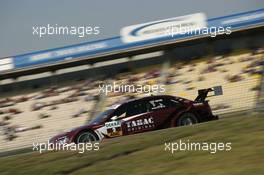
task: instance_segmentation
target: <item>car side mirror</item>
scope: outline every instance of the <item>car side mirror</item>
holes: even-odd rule
[[[114,120],[112,121],[117,120],[118,117],[117,116],[113,116],[112,118],[111,116],[111,120]]]

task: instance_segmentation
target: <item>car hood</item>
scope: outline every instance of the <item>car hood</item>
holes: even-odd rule
[[[89,124],[87,124],[82,126],[76,127],[72,129],[68,132],[66,133],[72,132],[76,132],[77,130],[77,132],[81,130],[88,129],[95,129],[103,125]]]
[[[50,139],[50,142],[53,142],[60,138],[65,136],[70,137],[75,133],[76,133],[84,129],[93,129],[94,127],[94,125],[85,125],[77,127],[76,127],[72,129],[68,130],[70,131],[63,132],[59,134],[56,135]]]

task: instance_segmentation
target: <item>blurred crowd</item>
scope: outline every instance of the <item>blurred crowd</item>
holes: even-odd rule
[[[89,103],[90,101],[94,101],[98,102],[100,97],[98,90],[99,85],[106,82],[106,79],[95,79],[90,78],[90,79],[78,83],[74,85],[65,87],[53,86],[34,94],[10,97],[0,99],[0,126],[2,133],[6,136],[5,138],[10,141],[15,139],[17,137],[17,133],[43,128],[44,126],[40,124],[34,126],[26,127],[12,124],[11,120],[19,115],[19,114],[24,113],[25,109],[15,107],[19,104],[26,102],[31,102],[30,111],[41,111],[44,109],[52,111],[55,110],[62,110],[61,105],[78,101],[82,101],[85,103]],[[262,68],[264,65],[263,59],[254,59],[254,54],[255,55],[264,53],[263,49],[257,49],[251,53],[252,57],[242,57],[236,62],[247,62],[250,58],[252,61],[237,74],[230,73],[226,66],[234,64],[234,60],[228,59],[228,56],[217,56],[207,60],[205,66],[201,69],[199,69],[199,73],[196,80],[179,78],[184,74],[188,74],[192,75],[198,69],[196,61],[177,62],[169,69],[165,71],[160,68],[148,69],[147,68],[143,71],[134,73],[120,74],[110,78],[108,76],[107,81],[111,80],[121,84],[141,84],[145,85],[158,84],[172,85],[176,84],[189,85],[198,82],[202,82],[206,80],[209,73],[218,72],[226,73],[224,79],[228,82],[238,82],[243,80],[242,74],[255,75],[262,75]],[[138,97],[141,94],[122,92],[118,92],[114,93],[110,93],[107,98],[112,98],[110,105]],[[93,111],[81,107],[71,114],[72,119],[84,115],[86,116]],[[213,110],[225,109],[231,107],[226,104],[218,104],[213,107]],[[46,118],[52,117],[52,112],[48,114],[43,111],[38,116],[39,120]],[[186,86],[186,90],[193,90],[194,86]],[[58,97],[55,99],[49,101],[50,97]],[[258,86],[251,90],[259,90]],[[92,94],[90,90],[96,90]],[[184,68],[184,72],[180,71]],[[27,113],[23,116],[26,117]],[[162,79],[161,77],[166,77]]]

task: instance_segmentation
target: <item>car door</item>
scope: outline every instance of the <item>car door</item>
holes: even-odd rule
[[[122,119],[123,126],[123,130],[126,135],[149,131],[154,129],[155,127],[154,119],[149,112],[146,107],[145,101],[141,100],[136,100],[138,101],[135,101],[128,103],[126,116]]]

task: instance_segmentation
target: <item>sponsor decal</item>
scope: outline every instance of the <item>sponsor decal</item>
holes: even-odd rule
[[[149,101],[152,106],[151,110],[152,108],[152,110],[156,109],[165,108],[166,107],[163,103],[163,99],[156,99],[158,100],[153,100]]]
[[[154,121],[153,117],[148,117],[150,118],[136,119],[138,120],[127,121],[126,124],[127,129],[129,132],[132,131],[136,131],[149,128],[154,128],[155,124],[154,126]]]
[[[121,32],[122,39],[124,43],[137,42],[152,39],[164,37],[172,35],[171,34],[172,27],[175,32],[177,30],[176,29],[189,27],[193,29],[194,30],[200,29],[207,26],[206,17],[204,13],[195,13],[197,14],[193,14],[179,17],[171,18],[165,20],[161,20],[147,23],[129,26],[122,28],[120,34]]]
[[[106,122],[105,125],[107,131],[107,135],[110,137],[122,136],[120,135],[124,134],[122,132],[121,125],[121,121],[113,121],[109,122]]]
[[[112,128],[120,127],[121,126],[121,122],[119,121],[110,121],[112,122],[107,122],[106,121],[105,126],[107,129]]]

